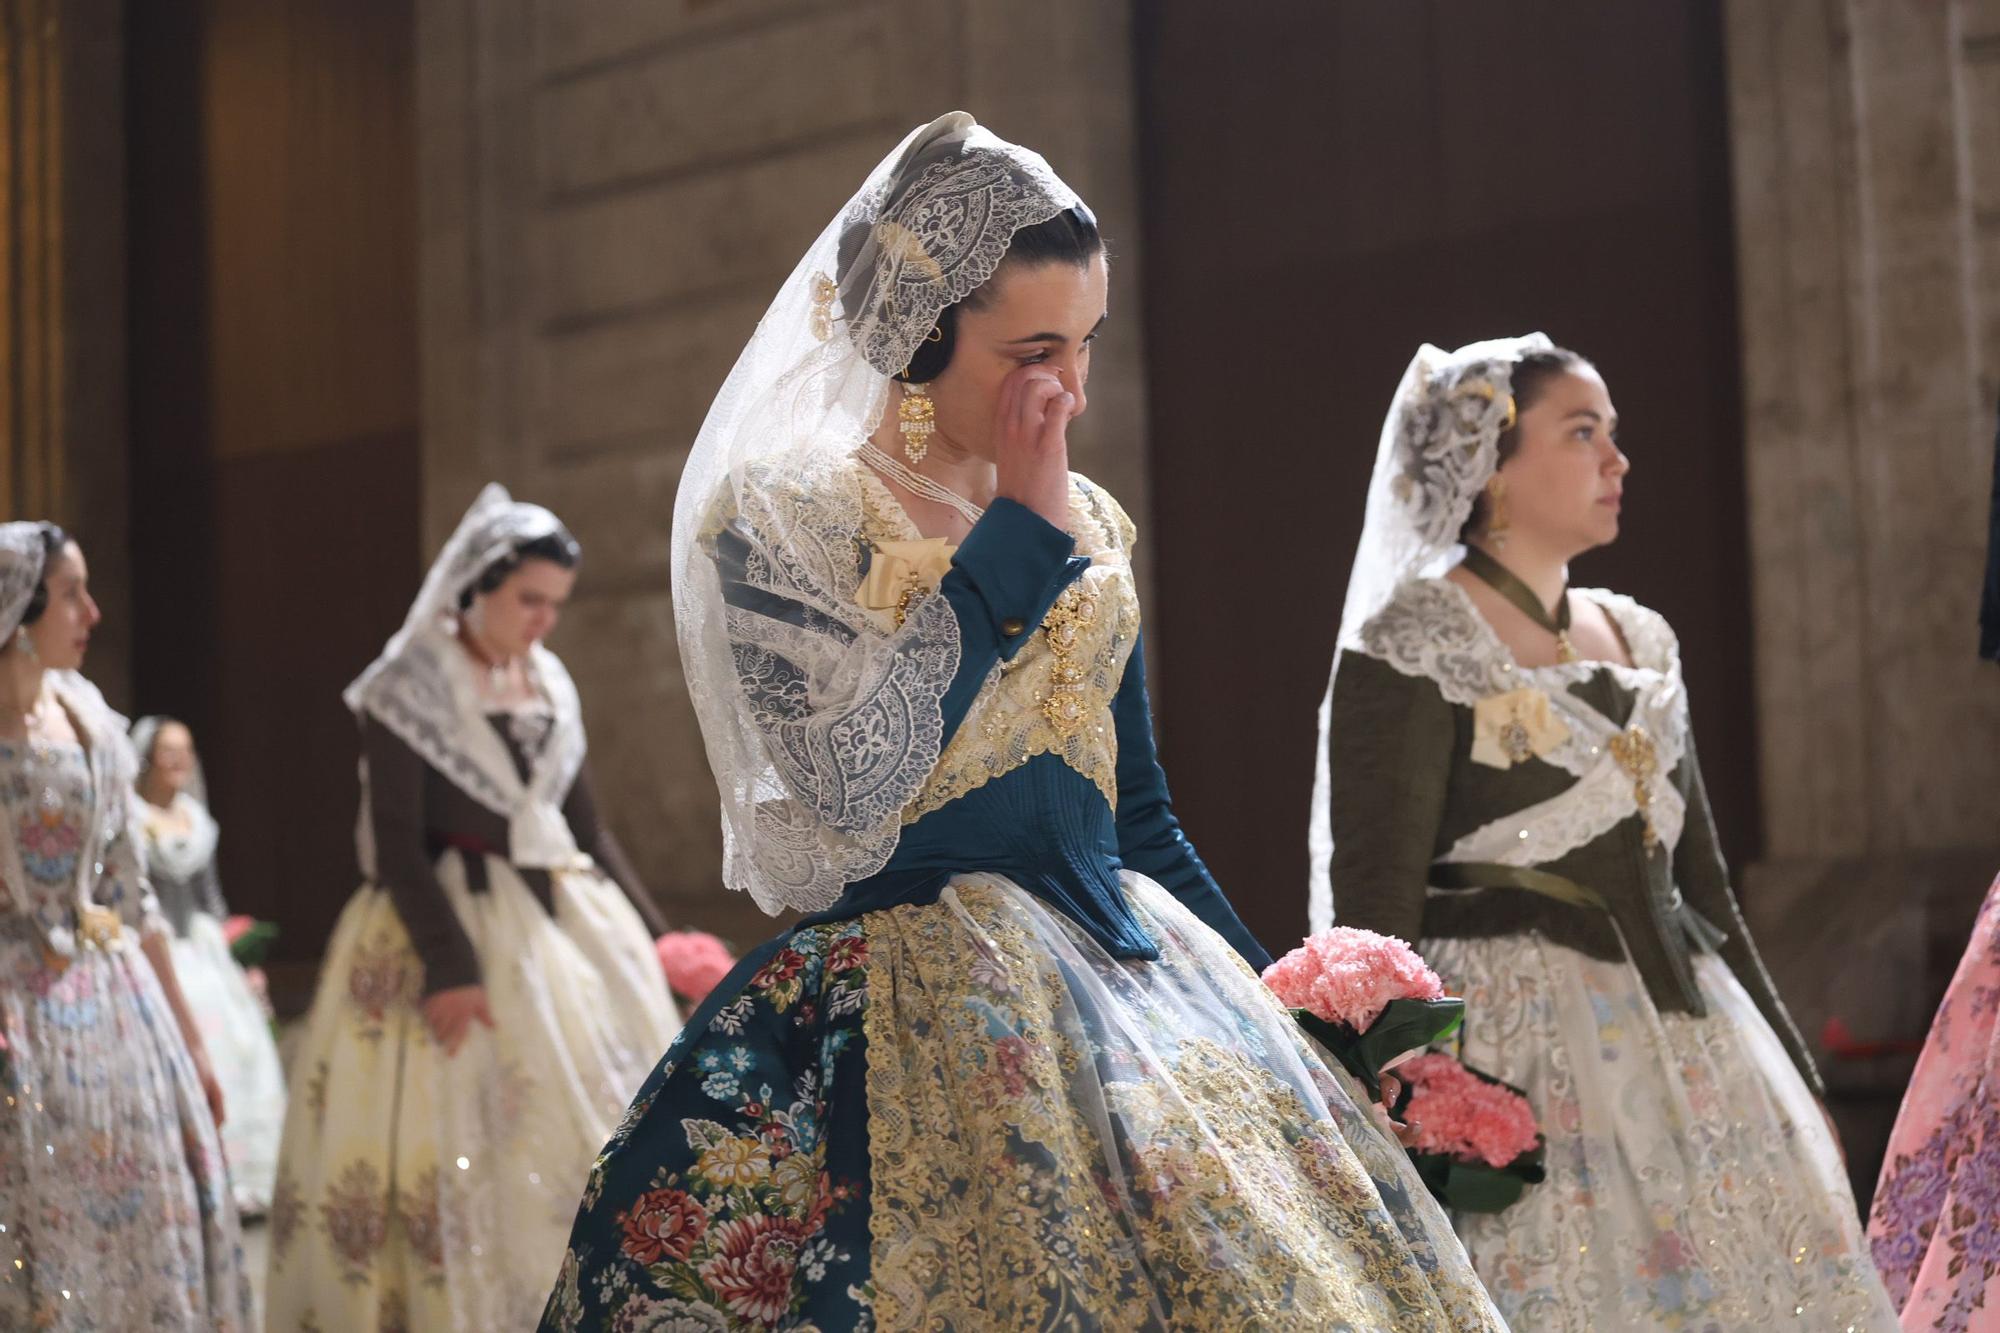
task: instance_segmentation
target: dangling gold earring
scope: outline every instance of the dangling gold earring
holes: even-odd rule
[[[1490,516],[1486,529],[1486,537],[1497,548],[1504,549],[1507,544],[1510,522],[1506,504],[1507,487],[1504,477],[1497,474],[1489,481],[1487,489],[1490,507]]]
[[[904,440],[904,452],[912,464],[921,464],[927,454],[929,440],[935,430],[933,401],[924,385],[905,382],[901,384],[901,398],[898,406],[899,430]]]

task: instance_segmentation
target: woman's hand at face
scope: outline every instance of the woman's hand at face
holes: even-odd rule
[[[1002,384],[995,410],[994,430],[997,494],[1027,506],[1057,528],[1067,528],[1069,517],[1069,472],[1066,433],[1075,399],[1052,367],[1040,363],[1024,366],[1009,374]]]

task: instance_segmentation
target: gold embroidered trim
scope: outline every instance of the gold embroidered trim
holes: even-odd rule
[[[1085,722],[1088,699],[1085,688],[1087,673],[1084,663],[1078,660],[1081,640],[1097,619],[1098,603],[1081,580],[1067,588],[1055,602],[1043,624],[1043,632],[1054,660],[1050,669],[1049,689],[1041,702],[1043,716],[1058,735],[1066,739],[1076,734]]]
[[[1140,608],[1129,559],[1132,525],[1116,501],[1079,477],[1072,482],[1070,530],[1077,542],[1077,553],[1092,559],[1092,566],[1059,597],[1035,636],[985,684],[920,794],[903,812],[906,825],[1023,765],[1038,754],[1053,754],[1095,785],[1115,811],[1117,742],[1111,708],[1140,629]]]
[[[861,918],[868,940],[866,1031],[874,1312],[880,1328],[1331,1329],[1441,1330],[1461,1326],[1388,1211],[1372,1179],[1331,1121],[1314,1115],[1298,1092],[1245,1052],[1208,1036],[1152,1030],[1080,1004],[1053,951],[1005,888],[960,882],[945,901],[872,913]],[[1203,960],[1182,954],[1126,984],[1181,989]]]

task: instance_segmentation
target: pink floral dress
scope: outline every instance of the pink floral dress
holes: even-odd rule
[[[1940,1007],[1894,1130],[1868,1224],[1873,1254],[1893,1298],[1900,1304],[1903,1329],[1952,1333],[2000,1333],[2000,1025],[2000,879],[1986,896],[1969,946]]]
[[[252,1326],[251,1294],[217,1132],[183,1040],[138,938],[153,910],[124,815],[131,793],[81,747],[0,744],[0,838],[12,842],[20,879],[0,886],[0,1085],[0,1329],[135,1333],[195,1330],[244,1333]],[[50,935],[65,932],[77,942],[67,956],[49,947]]]

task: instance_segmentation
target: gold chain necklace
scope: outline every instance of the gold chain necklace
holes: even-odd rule
[[[1466,570],[1486,583],[1555,638],[1558,664],[1568,664],[1580,660],[1569,637],[1571,619],[1567,585],[1557,602],[1557,608],[1553,616],[1526,583],[1497,560],[1476,546],[1468,545],[1463,563]]]

